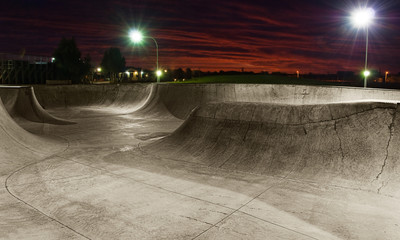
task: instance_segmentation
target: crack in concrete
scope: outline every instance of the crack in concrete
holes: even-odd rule
[[[305,126],[303,126],[303,130],[305,135],[309,134],[308,133],[307,130]]]
[[[385,188],[385,184],[386,185],[384,181],[382,181],[382,183],[380,187],[378,188],[377,193],[380,194],[380,190],[381,191],[384,186]]]
[[[250,129],[251,125],[251,122],[253,121],[250,121],[248,124],[248,126],[245,134],[243,138],[243,142],[245,142],[247,137],[247,135]],[[252,120],[254,117],[255,112],[255,108],[253,106],[251,118],[250,119]]]
[[[248,125],[246,131],[242,140],[244,143],[246,141],[248,133],[250,129],[250,125],[252,124],[248,123]]]
[[[333,115],[332,110],[330,105],[328,105],[328,109],[331,117],[331,120],[335,120]],[[345,115],[346,117],[348,116],[346,115]]]
[[[369,109],[357,112],[347,115],[340,117],[334,118],[331,112],[329,108],[329,110],[331,114],[332,119],[319,121],[313,121],[301,123],[285,123],[271,122],[266,121],[265,123],[274,124],[284,126],[302,126],[312,124],[328,123],[334,121],[345,119],[361,114],[379,109],[398,109],[396,108],[388,107],[384,107],[376,106],[378,107],[373,107]],[[216,120],[228,120],[228,119],[224,118],[217,118],[216,116],[212,117],[208,117],[196,115],[195,118],[211,119]],[[246,120],[234,119],[229,119],[229,120],[229,121],[236,122],[261,122],[259,121],[255,121],[251,120],[251,121]]]
[[[337,122],[335,119],[334,124],[334,129],[336,134],[339,141],[339,149],[341,153],[341,161],[344,167],[344,163],[345,155],[344,153],[342,140],[337,129]]]
[[[383,163],[379,172],[374,180],[379,180],[379,179],[383,173],[387,164],[387,162],[389,155],[389,148],[393,135],[394,126],[396,115],[397,117],[397,106],[392,116],[392,120],[389,126],[389,137],[388,142],[386,148],[386,155],[383,161]],[[385,181],[382,181],[381,186],[378,188],[377,193],[380,194],[380,192],[385,185]]]
[[[206,224],[210,226],[213,226],[213,224],[205,221],[203,221],[193,217],[181,215],[179,215],[180,217],[187,218],[187,219],[202,223]]]
[[[345,155],[344,153],[342,140],[337,129],[337,121],[339,120],[334,118],[330,105],[329,107],[328,105],[328,109],[330,113],[332,121],[334,121],[334,130],[339,141],[339,148],[341,155],[342,170],[343,168],[344,170],[345,163],[344,158],[345,160]],[[350,117],[346,115],[346,118]]]
[[[59,152],[34,162],[30,163],[19,168],[15,170],[10,174],[7,177],[4,182],[4,186],[7,192],[14,198],[40,214],[46,217],[51,221],[55,222],[61,226],[61,228],[65,228],[64,227],[86,239],[90,240],[92,239],[87,236],[86,236],[82,233],[57,219],[49,214],[41,210],[37,207],[18,196],[10,189],[14,186],[10,186],[9,182],[12,177],[23,170],[35,165],[39,164],[52,159],[56,157],[59,157],[59,154],[62,154],[66,152],[70,149],[70,143],[68,139],[64,138],[67,142],[67,145],[65,149]]]

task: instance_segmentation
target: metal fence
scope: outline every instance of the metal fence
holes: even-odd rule
[[[0,84],[44,84],[49,79],[54,79],[55,71],[53,62],[53,58],[49,57],[38,56],[24,55],[11,54],[7,53],[0,53]]]

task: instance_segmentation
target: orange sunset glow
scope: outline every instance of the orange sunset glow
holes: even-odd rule
[[[133,28],[140,29],[146,34],[157,39],[159,46],[159,65],[164,68],[189,68],[207,71],[232,70],[283,72],[295,73],[299,68],[301,72],[326,73],[341,71],[357,71],[363,68],[365,45],[365,32],[353,27],[349,19],[351,10],[366,3],[360,1],[340,3],[333,1],[294,1],[290,0],[276,1],[252,1],[246,2],[234,0],[230,1],[160,1],[154,0],[130,1],[126,0],[108,1],[30,1],[18,0],[6,3],[6,9],[2,8],[0,18],[2,33],[0,37],[0,52],[18,54],[22,52],[32,55],[51,56],[58,43],[62,37],[74,37],[83,56],[89,54],[94,64],[99,64],[106,49],[110,47],[120,48],[129,66],[154,68],[155,56],[155,48],[153,42],[145,40],[141,45],[133,45],[128,38],[128,33]],[[369,64],[372,68],[400,72],[400,12],[399,3],[392,1],[369,1],[368,4],[376,10],[376,20],[370,28]]]

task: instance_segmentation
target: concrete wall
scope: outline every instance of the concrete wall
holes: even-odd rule
[[[204,84],[200,85],[190,84],[165,84],[159,85],[160,91],[160,97],[168,109],[175,115],[180,118],[186,118],[190,112],[191,109],[209,102],[251,102],[266,103],[289,104],[301,105],[308,104],[337,103],[342,102],[367,101],[400,101],[400,90],[367,89],[344,87],[298,86],[300,85],[266,85],[244,84]]]
[[[265,84],[261,85],[251,84],[158,84],[157,89],[158,99],[173,115],[184,120],[195,107],[211,102],[253,102],[264,103],[293,104],[297,105],[365,101],[382,101],[387,102],[396,101],[400,101],[400,90],[370,89],[343,87],[306,86],[294,85],[271,85]],[[153,84],[132,84],[128,85],[74,85],[54,86],[38,85],[34,87],[38,100],[45,108],[50,107],[88,106],[92,105],[126,107],[140,103],[149,97]]]

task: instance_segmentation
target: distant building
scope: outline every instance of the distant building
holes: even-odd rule
[[[53,59],[49,57],[27,56],[16,55],[10,54],[0,53],[0,84],[45,84],[48,79],[54,79],[55,75],[55,67],[53,63]]]
[[[122,73],[119,73],[120,78],[125,79],[129,82],[141,81],[142,80],[145,78],[145,74],[143,70],[140,68],[135,68],[131,67],[127,69],[126,72]]]

